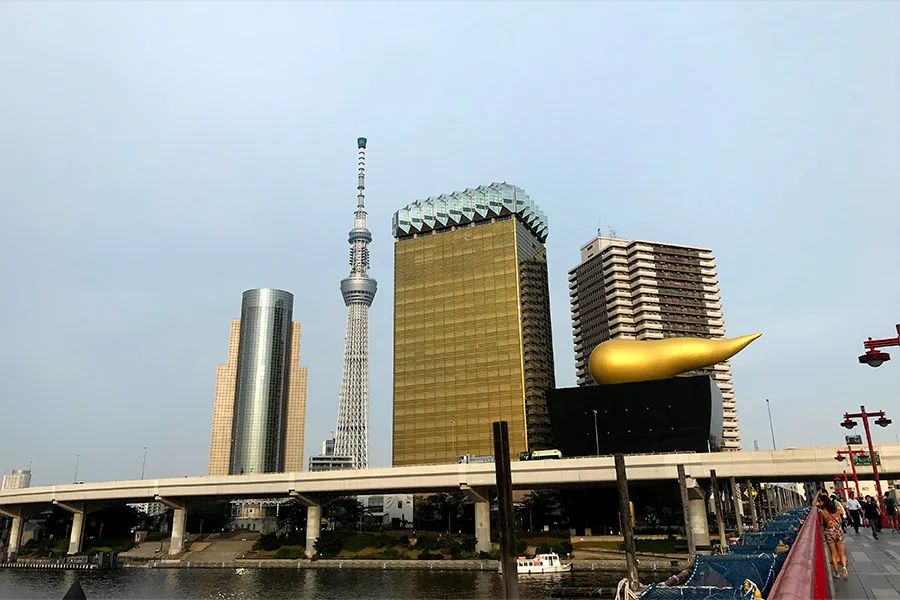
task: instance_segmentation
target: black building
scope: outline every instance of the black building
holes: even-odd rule
[[[634,383],[557,389],[548,391],[547,399],[552,429],[563,457],[639,453],[691,451],[697,452],[718,451],[723,448],[723,396],[709,375],[700,375]]]

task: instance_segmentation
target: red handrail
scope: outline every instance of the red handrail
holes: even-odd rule
[[[790,551],[769,595],[769,599],[782,600],[831,600],[822,528],[819,523],[818,510],[812,507]]]

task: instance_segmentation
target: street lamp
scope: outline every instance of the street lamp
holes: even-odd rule
[[[598,457],[600,453],[599,450],[599,444],[598,425],[597,416],[598,414],[596,409],[592,410],[594,419],[595,439],[596,450],[596,454]]]
[[[143,446],[143,458],[141,474],[141,480],[143,480],[145,475],[145,470],[147,458],[148,446]]]
[[[769,421],[773,447],[773,450],[777,450],[775,439],[774,429],[773,424],[770,406],[770,400],[766,397],[766,401]]]
[[[869,451],[870,461],[872,466],[878,502],[881,511],[882,525],[885,527],[890,525],[882,493],[881,485],[876,462],[876,458],[874,450],[870,431],[869,422],[869,417],[879,417],[873,421],[881,427],[885,427],[892,423],[891,419],[887,418],[883,411],[871,412],[867,412],[864,406],[860,406],[860,413],[844,413],[844,421],[840,424],[848,429],[855,427],[857,423],[852,418],[860,418],[863,422],[865,432]],[[900,325],[897,330],[900,331]]]
[[[878,348],[900,346],[900,324],[895,325],[898,334],[896,338],[874,339],[870,337],[864,343],[864,347],[866,348],[866,352],[858,357],[859,364],[867,364],[872,367],[878,367],[890,360],[890,355],[886,352],[879,351]]]
[[[77,483],[78,470],[79,466],[80,458],[80,454],[76,454],[75,460],[75,464],[73,480],[73,484]]]
[[[836,461],[843,461],[848,456],[853,477],[855,483],[857,499],[861,498],[861,492],[857,472],[855,466],[855,456],[865,454],[865,450],[853,450],[848,443],[847,450],[838,450],[835,457],[834,457]]]

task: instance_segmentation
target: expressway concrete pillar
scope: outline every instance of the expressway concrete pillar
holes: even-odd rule
[[[321,533],[321,526],[323,498],[317,496],[299,493],[295,490],[291,489],[288,495],[307,507],[306,537],[305,550],[305,554],[307,558],[313,558],[316,554],[315,544]]]
[[[476,502],[474,506],[475,512],[475,528],[476,544],[475,549],[479,552],[489,552],[491,549],[490,524],[490,503],[486,501],[481,502]]]
[[[7,556],[11,559],[15,557],[21,544],[22,533],[25,520],[24,510],[20,507],[15,509],[0,510],[0,516],[9,517],[12,521],[9,536],[9,542],[7,548]]]
[[[307,558],[313,558],[316,553],[315,544],[320,535],[321,527],[321,515],[322,507],[318,504],[307,505],[306,541],[305,554]]]
[[[67,554],[70,555],[78,554],[82,549],[82,545],[85,521],[85,511],[73,513],[73,517],[69,545]]]
[[[72,514],[72,523],[69,544],[67,554],[72,555],[80,553],[82,549],[83,536],[87,511],[85,503],[72,504],[55,501],[54,499],[53,504]]]
[[[460,488],[474,504],[476,551],[481,552],[489,552],[491,548],[490,523],[490,488],[473,488],[463,483]]]
[[[692,533],[694,544],[699,547],[708,547],[710,544],[706,495],[705,491],[694,481],[694,485],[688,485],[688,515],[687,524],[690,528]]]
[[[184,549],[185,526],[186,518],[186,508],[175,508],[173,512],[173,522],[169,550],[169,555],[176,555],[181,553]]]
[[[185,535],[185,528],[187,512],[185,504],[174,499],[166,498],[156,495],[154,499],[168,507],[173,509],[173,518],[169,549],[168,554],[171,556],[180,554],[184,551]]]

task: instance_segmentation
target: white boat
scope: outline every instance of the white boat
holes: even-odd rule
[[[517,557],[517,574],[533,574],[556,573],[569,572],[572,568],[572,563],[562,564],[557,553],[550,553],[546,554],[538,554],[533,558]]]

